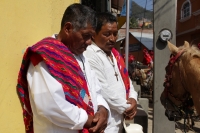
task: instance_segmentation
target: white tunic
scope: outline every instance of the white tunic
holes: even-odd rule
[[[29,93],[30,101],[33,113],[34,133],[78,133],[78,130],[82,129],[88,118],[86,111],[82,109],[77,107],[65,100],[65,96],[63,90],[62,85],[56,80],[51,76],[45,63],[42,60],[38,65],[34,66],[31,62],[27,73],[27,77],[29,89]],[[109,110],[109,108],[106,102],[102,97],[100,93],[101,88],[99,82],[95,76],[88,63],[81,54],[81,57],[84,61],[86,76],[87,74],[88,87],[94,108],[94,110],[96,113],[98,105],[102,105]],[[76,57],[77,60],[83,71],[83,65],[80,59]]]
[[[109,106],[111,110],[111,114],[112,118],[111,117],[112,124],[107,126],[109,127],[107,128],[112,128],[112,132],[114,130],[120,133],[121,133],[122,128],[122,124],[123,114],[126,108],[130,107],[130,104],[127,104],[125,86],[123,81],[119,70],[117,64],[117,62],[113,55],[114,64],[114,68],[113,69],[112,63],[103,50],[100,49],[97,45],[93,44],[89,46],[88,46],[86,52],[85,50],[84,55],[87,57],[90,64],[92,68],[95,72],[103,88],[102,89],[102,94],[108,103]],[[134,98],[137,102],[137,92],[135,91],[131,81],[129,78],[130,82],[130,93],[129,98]],[[115,72],[118,74],[118,80],[116,79]]]

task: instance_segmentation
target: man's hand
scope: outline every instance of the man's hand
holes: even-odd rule
[[[88,129],[92,127],[93,126],[93,122],[94,116],[88,115],[88,119],[84,126],[84,128],[87,128]]]
[[[127,101],[127,104],[131,104],[131,106],[125,110],[124,115],[125,113],[125,118],[131,120],[129,119],[134,119],[132,118],[136,115],[137,111],[137,103],[135,99],[131,98],[130,97]]]
[[[91,132],[92,133],[103,133],[106,127],[107,127],[108,115],[108,110],[104,107],[100,105],[98,107],[98,111],[96,113],[92,122],[96,125],[88,130]]]

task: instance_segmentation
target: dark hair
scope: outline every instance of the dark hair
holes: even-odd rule
[[[61,23],[61,28],[63,28],[66,22],[71,22],[74,27],[75,30],[79,30],[88,26],[86,25],[89,24],[93,27],[96,28],[96,20],[95,11],[88,7],[87,6],[76,3],[74,4],[73,4],[68,7],[67,8],[64,13],[63,16]]]
[[[96,31],[97,34],[101,29],[102,26],[107,23],[112,23],[116,22],[117,24],[117,19],[114,15],[109,12],[98,12],[100,13],[96,13],[97,21],[97,26],[95,31]]]

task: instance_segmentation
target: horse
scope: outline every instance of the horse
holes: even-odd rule
[[[130,64],[129,62],[129,67],[128,69],[130,78],[134,81],[139,85],[141,86],[141,91],[145,93],[150,94],[152,93],[153,79],[153,69],[150,67],[146,65],[144,65],[140,62],[134,60]]]
[[[163,85],[165,88],[160,97],[161,104],[163,105],[166,110],[165,113],[169,120],[174,120],[175,121],[179,120],[183,118],[188,119],[187,115],[188,116],[190,117],[194,114],[194,109],[196,109],[197,113],[200,114],[200,86],[199,88],[200,82],[200,52],[199,48],[195,45],[191,45],[186,41],[185,41],[183,46],[177,47],[168,41],[167,43],[168,47],[171,52],[171,57],[167,66],[165,69],[166,70],[165,81]]]

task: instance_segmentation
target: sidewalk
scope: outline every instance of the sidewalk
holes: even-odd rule
[[[151,103],[149,103],[148,117],[148,133],[152,133],[152,129],[153,119],[153,104]]]
[[[184,121],[185,120],[180,120],[182,121],[177,122],[175,133],[184,133],[184,123],[183,125]],[[186,132],[189,133],[200,133],[200,121],[197,122],[195,122],[195,124],[193,128],[194,129],[192,129]],[[192,130],[193,130],[193,131],[192,132]]]

